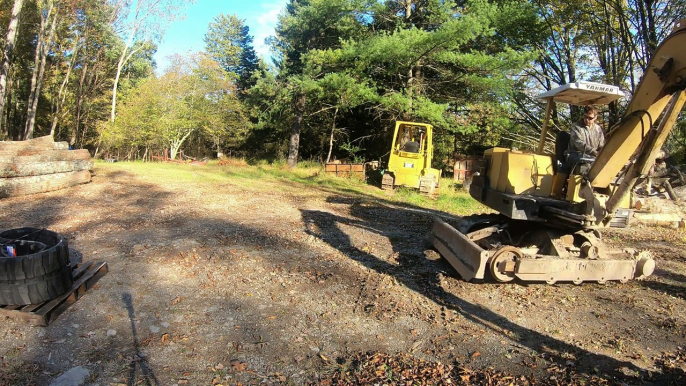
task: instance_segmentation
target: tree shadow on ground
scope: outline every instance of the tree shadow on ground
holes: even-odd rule
[[[316,368],[319,361],[317,356],[307,357],[310,347],[305,347],[303,357],[297,365],[284,366],[270,358],[264,359],[261,349],[267,345],[282,345],[284,353],[303,344],[280,343],[279,335],[282,327],[270,319],[265,323],[252,324],[254,315],[263,312],[252,299],[239,294],[220,299],[210,298],[207,302],[188,305],[182,300],[175,306],[175,295],[183,294],[184,288],[166,285],[154,267],[183,260],[183,256],[167,256],[163,259],[150,253],[136,252],[136,247],[158,251],[163,248],[176,249],[174,242],[190,239],[213,239],[219,252],[215,256],[190,261],[200,264],[229,267],[243,260],[251,260],[252,256],[233,256],[231,249],[265,250],[265,255],[275,258],[257,262],[270,266],[267,273],[281,268],[287,272],[297,271],[297,265],[308,263],[291,261],[268,246],[284,244],[280,238],[260,228],[212,216],[197,216],[193,208],[185,208],[176,202],[173,191],[141,181],[137,175],[124,172],[102,173],[103,184],[88,187],[89,196],[78,193],[78,187],[71,190],[72,194],[61,192],[1,202],[10,210],[0,211],[0,217],[9,228],[23,226],[43,227],[60,232],[70,239],[70,250],[73,263],[102,259],[110,263],[110,273],[97,283],[103,292],[93,290],[42,331],[43,336],[33,329],[18,347],[31,347],[32,351],[21,358],[17,355],[16,362],[27,368],[26,364],[37,363],[42,369],[26,375],[26,380],[11,384],[47,384],[58,374],[76,365],[86,366],[102,381],[110,377],[117,383],[149,385],[173,384],[176,380],[186,378],[185,371],[170,372],[161,365],[167,359],[162,355],[156,356],[164,342],[149,329],[149,325],[172,318],[172,309],[199,315],[196,311],[211,307],[217,310],[202,314],[201,328],[209,324],[223,326],[229,316],[235,318],[227,334],[208,343],[201,333],[197,339],[199,352],[211,344],[228,346],[215,362],[236,361],[252,371],[236,371],[234,379],[248,382],[254,379],[266,379],[270,366],[303,378],[297,366]],[[195,347],[186,348],[182,335],[171,333],[169,339],[179,347],[178,360],[183,363],[193,362]],[[190,384],[206,384],[209,371],[202,361],[197,361],[198,368],[184,380]],[[53,347],[51,341],[59,339],[66,333],[80,338],[72,341],[74,349],[51,354]],[[161,304],[161,316],[154,315],[145,305],[152,296]],[[222,276],[196,278],[199,286],[211,286],[211,280],[222,281]],[[4,355],[11,349],[9,344],[0,351],[0,366]],[[106,211],[88,210],[111,205]],[[135,270],[135,275],[126,275],[128,269]],[[89,333],[80,333],[78,329],[90,329]],[[80,354],[71,359],[70,351]],[[91,309],[82,309],[87,303]]]
[[[156,267],[150,264],[137,266],[143,268],[133,280],[150,280],[143,284],[116,277],[113,268],[142,260],[131,251],[134,245],[159,240],[170,242],[179,239],[218,236],[210,232],[202,232],[219,228],[228,241],[219,245],[229,250],[229,244],[250,244],[261,247],[285,241],[259,228],[219,218],[197,217],[191,211],[182,211],[176,216],[160,216],[159,212],[170,208],[172,192],[155,185],[138,182],[127,173],[107,173],[107,177],[118,180],[94,192],[92,197],[82,198],[80,205],[73,205],[70,195],[44,195],[25,202],[17,202],[21,209],[0,215],[10,227],[22,225],[47,227],[65,231],[67,236],[97,238],[100,245],[114,252],[108,256],[113,271],[99,283],[114,297],[105,299],[118,310],[125,311],[119,330],[126,330],[130,322],[133,337],[123,334],[89,340],[94,347],[80,346],[86,353],[80,353],[74,364],[87,363],[95,369],[110,369],[120,366],[117,374],[106,374],[126,379],[129,384],[159,384],[156,380],[159,375],[161,383],[172,384],[173,375],[157,366],[158,373],[137,371],[140,362],[131,362],[130,358],[141,349],[145,354],[148,337],[142,315],[142,296],[153,291],[159,302],[169,303],[178,291],[176,287],[164,287],[153,280],[155,272],[144,269]],[[529,329],[504,321],[500,315],[448,293],[441,287],[440,279],[428,273],[417,278],[412,274],[419,263],[417,257],[403,253],[410,244],[402,227],[414,227],[418,238],[422,238],[428,231],[425,210],[378,207],[372,214],[359,197],[359,193],[351,191],[356,197],[333,196],[329,202],[339,201],[341,210],[350,208],[358,220],[351,220],[325,212],[302,210],[303,219],[321,229],[309,231],[353,260],[380,273],[387,273],[426,298],[464,315],[498,332],[505,329],[521,333],[517,335],[531,347],[543,347],[550,343],[559,343],[571,350],[577,348],[534,332],[528,337]],[[401,252],[399,267],[360,250],[340,228],[341,223],[380,234],[391,240],[394,250]],[[92,316],[71,311],[46,329],[48,339],[60,336],[66,331],[75,332],[72,323],[89,327],[92,320],[101,320],[109,328],[115,328],[103,315]],[[309,266],[308,256],[298,259],[296,253],[283,257],[275,250],[264,251],[271,258],[266,264],[285,267],[283,272],[298,272],[303,269],[330,273],[327,265]],[[118,207],[113,207],[107,215],[82,218],[72,224],[60,223],[60,216],[75,216],[80,208],[108,205],[108,196],[115,196]],[[236,343],[263,336],[278,336],[281,331],[269,327],[267,322],[234,333]],[[226,306],[219,309],[259,312],[256,304],[248,299],[227,299],[212,303]],[[259,346],[233,355],[240,358],[260,357]],[[36,332],[32,341],[26,338],[30,345],[51,347]],[[404,217],[402,223],[385,219],[383,213],[391,211]],[[31,351],[35,362],[45,361],[45,352]],[[82,261],[95,258],[94,251],[82,249]],[[291,367],[317,367],[305,363],[319,358],[315,355]],[[48,367],[52,374],[66,369],[62,362]],[[448,267],[440,262],[433,262],[428,266],[437,272]],[[151,355],[145,359],[154,366],[160,362]],[[233,265],[232,261],[222,260],[211,264]],[[624,362],[615,361],[607,366],[621,366]],[[212,323],[228,316],[221,313]],[[152,261],[157,264],[168,264],[170,261]],[[23,224],[11,223],[21,217]],[[284,352],[294,346],[283,345]],[[130,190],[119,189],[130,184]],[[370,200],[382,200],[369,195]],[[300,248],[308,248],[308,244],[301,244]],[[249,362],[258,368],[259,362]],[[126,237],[127,241],[115,241]],[[198,261],[206,265],[209,261]],[[122,350],[125,355],[117,356]]]
[[[676,298],[686,300],[686,275],[679,274],[662,268],[657,268],[653,274],[652,277],[638,282],[640,285],[658,292],[663,293]]]
[[[475,304],[445,290],[441,284],[439,272],[443,269],[438,264],[433,265],[434,275],[412,275],[419,265],[429,263],[422,257],[413,256],[399,259],[399,264],[395,265],[356,247],[349,236],[341,229],[341,225],[361,228],[388,238],[392,245],[394,252],[403,252],[403,243],[407,242],[399,237],[398,228],[412,226],[415,213],[401,209],[379,208],[370,211],[354,202],[350,211],[357,219],[352,219],[317,210],[301,210],[303,220],[309,233],[337,249],[350,258],[379,273],[392,276],[411,290],[481,326],[534,351],[548,353],[548,358],[564,368],[569,358],[562,354],[572,353],[579,361],[577,371],[591,375],[599,370],[616,379],[621,379],[627,382],[640,383],[647,376],[646,371],[630,362],[591,352],[526,327],[521,326],[483,306]],[[683,379],[684,375],[683,371],[677,370],[664,376],[670,379]],[[417,237],[423,237],[428,231],[424,219],[417,231]],[[385,216],[377,210],[401,212]],[[400,223],[392,219],[404,219]],[[626,375],[627,372],[638,375]]]

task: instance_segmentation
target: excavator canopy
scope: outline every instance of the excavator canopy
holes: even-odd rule
[[[557,102],[576,105],[608,104],[624,96],[624,94],[617,86],[585,81],[580,81],[560,86],[538,95],[538,99],[546,99],[550,102]]]
[[[553,106],[555,102],[564,103],[574,105],[608,104],[624,96],[624,93],[620,90],[618,86],[608,85],[594,82],[582,81],[578,81],[560,86],[538,95],[539,99],[547,100],[547,104],[541,132],[537,154],[544,154],[545,143],[548,133],[548,126]]]

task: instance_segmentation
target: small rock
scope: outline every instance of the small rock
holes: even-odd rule
[[[82,366],[77,366],[62,374],[49,385],[52,386],[79,386],[84,384],[90,375],[90,371]]]
[[[166,322],[162,322],[161,325],[162,327],[166,328],[170,327],[170,324]]]
[[[171,247],[178,250],[191,250],[195,247],[200,245],[200,244],[197,240],[191,239],[176,239],[178,240],[174,240],[171,244]]]
[[[146,245],[141,244],[137,244],[133,246],[132,251],[131,253],[134,255],[141,253],[147,249],[148,249],[148,246]]]
[[[160,327],[159,326],[151,325],[149,328],[152,333],[158,333],[160,331]]]
[[[116,336],[117,332],[117,331],[113,329],[109,329],[107,332],[107,336],[109,337],[112,336]]]

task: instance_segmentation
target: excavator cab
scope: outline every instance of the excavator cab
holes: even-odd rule
[[[433,134],[433,126],[429,124],[411,122],[397,121],[395,127],[388,165],[382,177],[382,189],[390,190],[397,186],[403,186],[418,189],[424,194],[432,194],[439,185],[440,178],[440,171],[431,167],[433,152],[432,138]]]
[[[579,106],[608,104],[623,97],[624,93],[616,86],[609,85],[592,82],[579,81],[561,86],[539,95],[538,98],[547,102],[537,154],[546,154],[545,148],[552,109],[555,103],[561,103]],[[566,131],[561,131],[556,134],[552,158],[552,170],[554,175],[551,196],[559,198],[566,196],[570,175],[583,175],[597,159],[589,155],[569,152],[570,133]],[[569,201],[579,201],[578,197],[569,196]]]

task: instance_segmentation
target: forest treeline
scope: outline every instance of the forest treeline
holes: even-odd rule
[[[686,0],[479,0],[459,1],[427,0],[290,0],[280,15],[274,37],[270,37],[271,58],[258,58],[247,22],[233,14],[218,14],[210,24],[198,52],[170,58],[170,66],[158,70],[152,57],[167,25],[182,16],[188,3],[181,0],[0,0],[0,20],[3,54],[0,66],[0,139],[20,140],[50,134],[76,148],[88,148],[93,156],[135,160],[149,158],[166,150],[174,157],[181,151],[193,157],[214,157],[217,153],[259,160],[286,160],[291,166],[304,159],[324,162],[332,159],[383,160],[388,153],[395,120],[421,121],[435,125],[435,158],[443,165],[456,154],[478,154],[483,148],[496,145],[533,150],[538,142],[544,106],[535,96],[565,83],[582,80],[617,85],[630,97],[658,44],[686,14]],[[673,155],[682,161],[686,152],[686,120],[680,119],[667,144]],[[558,104],[552,114],[551,137],[578,117],[579,110]],[[619,120],[630,98],[602,107],[602,124],[607,128]]]

